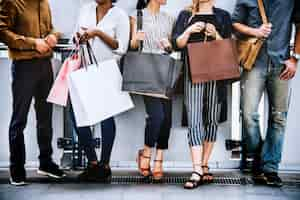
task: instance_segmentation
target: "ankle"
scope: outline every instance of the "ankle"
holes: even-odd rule
[[[200,164],[194,164],[193,167],[193,171],[194,171],[200,174],[204,174],[203,173],[202,165]]]
[[[99,164],[98,161],[92,161],[88,163],[90,164],[89,165],[91,166],[95,166]]]
[[[151,157],[152,153],[152,149],[149,147],[145,146],[143,149],[143,156],[146,157]]]

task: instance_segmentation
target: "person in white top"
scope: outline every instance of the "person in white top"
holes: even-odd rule
[[[82,44],[89,42],[92,48],[98,62],[110,59],[119,59],[122,55],[126,53],[129,41],[130,29],[130,24],[128,15],[121,9],[114,6],[114,0],[96,0],[83,6],[80,13],[75,33],[75,40]],[[88,167],[79,176],[79,180],[88,181],[107,180],[111,175],[111,170],[109,164],[116,131],[115,122],[113,118],[109,118],[101,123],[102,144],[101,145],[102,148],[100,161],[98,161],[92,134],[90,127],[75,127],[79,141],[83,148],[88,159]],[[72,108],[71,110],[71,118],[75,125],[76,122]]]

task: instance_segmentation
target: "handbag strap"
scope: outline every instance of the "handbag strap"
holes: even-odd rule
[[[143,29],[143,11],[140,9],[138,9],[137,12],[137,31],[139,31]],[[139,46],[138,51],[141,53],[143,49],[143,41],[139,41]]]
[[[94,52],[89,42],[87,41],[86,47],[87,45],[87,51],[91,64],[96,64],[98,67],[98,63]]]
[[[265,9],[264,5],[263,0],[257,0],[258,4],[259,11],[263,22],[263,24],[268,24],[268,20]]]

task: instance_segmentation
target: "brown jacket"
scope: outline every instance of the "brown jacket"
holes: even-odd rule
[[[51,13],[49,4],[47,0],[0,0],[0,41],[4,43],[8,46],[10,58],[14,60],[26,60],[36,58],[43,58],[52,56],[52,51],[48,52],[45,54],[41,54],[36,50],[35,43],[35,38],[44,38],[51,34],[55,34],[58,38],[59,33],[54,31],[51,18]]]
[[[299,24],[295,27],[297,27],[296,30],[295,47],[295,53],[300,55],[300,24]]]

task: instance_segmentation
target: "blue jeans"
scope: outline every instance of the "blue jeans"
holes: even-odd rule
[[[147,116],[146,120],[145,133],[145,144],[149,147],[164,150],[168,149],[168,146],[172,121],[172,101],[170,100],[162,99],[148,96],[144,96],[144,100]]]
[[[242,88],[242,103],[241,101],[243,120],[243,139],[246,156],[261,160],[260,161],[259,168],[265,172],[277,172],[281,161],[282,150],[283,148],[284,136],[286,127],[290,93],[290,88],[289,81],[285,81],[278,79],[284,67],[274,67],[271,63],[270,58],[266,55],[261,55],[257,61],[255,66],[251,72],[244,72],[242,76],[241,86]],[[269,114],[267,131],[265,140],[263,142],[260,131],[258,108],[262,95],[265,90],[266,90],[269,103]]]
[[[112,117],[101,122],[101,153],[100,164],[107,165],[109,164],[111,156],[113,146],[116,134],[116,127],[115,122],[113,117]],[[72,123],[78,136],[78,139],[80,144],[83,148],[89,163],[98,160],[95,148],[95,144],[92,132],[90,127],[77,127],[76,125],[76,121],[72,106],[71,104],[70,112],[70,116],[72,121]]]

